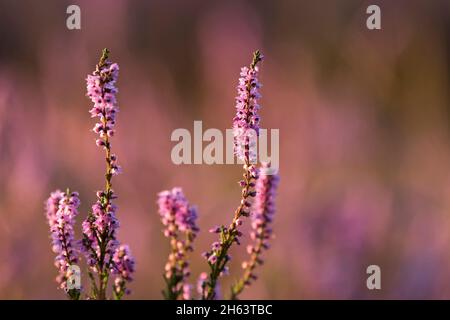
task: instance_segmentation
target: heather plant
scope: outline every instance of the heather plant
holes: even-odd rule
[[[58,190],[52,193],[46,203],[47,218],[50,228],[53,250],[56,254],[55,265],[60,273],[56,279],[60,288],[65,290],[69,298],[77,300],[82,296],[82,287],[72,287],[71,279],[74,275],[71,266],[76,266],[83,254],[87,263],[90,282],[90,291],[84,295],[88,298],[103,300],[108,298],[108,285],[110,277],[114,277],[111,291],[113,299],[119,299],[130,292],[126,285],[131,281],[135,262],[128,246],[121,244],[117,239],[117,231],[120,223],[116,217],[117,206],[113,203],[117,197],[112,188],[112,178],[121,172],[121,168],[117,162],[117,156],[112,153],[111,139],[115,132],[114,128],[118,109],[116,95],[118,91],[116,84],[118,76],[119,66],[109,60],[109,51],[105,48],[94,72],[87,77],[87,95],[93,103],[93,108],[89,111],[92,117],[99,119],[92,130],[99,136],[95,144],[104,150],[106,163],[105,186],[103,190],[97,191],[96,195],[97,199],[82,225],[82,240],[75,241],[74,228],[75,220],[80,202],[78,192],[62,192]]]
[[[258,112],[260,108],[258,101],[260,97],[259,90],[261,86],[258,80],[259,69],[258,65],[263,59],[262,53],[255,51],[250,67],[242,67],[237,88],[238,92],[236,99],[236,113],[233,119],[234,152],[236,157],[243,163],[243,179],[238,182],[241,188],[241,199],[229,226],[220,226],[212,227],[209,231],[218,235],[218,240],[212,243],[210,250],[203,253],[210,271],[201,273],[197,282],[197,293],[202,300],[221,299],[220,277],[229,273],[228,263],[231,259],[230,250],[234,243],[240,245],[243,234],[240,229],[245,217],[252,217],[252,229],[250,236],[252,242],[247,248],[249,255],[248,261],[242,263],[244,273],[232,287],[230,298],[237,299],[240,293],[256,279],[255,268],[262,263],[261,253],[269,248],[269,241],[272,236],[271,223],[275,212],[274,201],[278,175],[270,175],[273,171],[267,163],[258,168],[256,164],[256,138],[260,129]],[[195,225],[196,213],[191,212],[180,188],[175,188],[170,191],[164,191],[158,195],[159,212],[164,226],[164,235],[170,239],[171,250],[164,276],[167,286],[167,290],[163,292],[166,299],[191,299],[191,285],[186,282],[189,273],[186,251],[192,251],[192,241],[199,229]],[[179,240],[179,233],[185,231],[185,240]]]
[[[112,151],[111,139],[114,135],[118,109],[116,95],[118,91],[116,85],[119,70],[119,66],[109,60],[109,51],[105,48],[94,72],[87,77],[87,95],[93,104],[89,114],[97,120],[92,131],[97,134],[96,145],[104,151],[106,167],[104,188],[96,193],[96,201],[82,224],[82,240],[76,240],[74,228],[80,202],[78,193],[69,190],[52,192],[46,203],[46,212],[52,240],[53,250],[56,254],[55,265],[58,269],[57,283],[67,294],[70,299],[78,300],[82,297],[101,300],[112,298],[120,300],[124,295],[130,293],[128,285],[133,279],[135,262],[128,246],[120,243],[117,238],[119,222],[116,216],[117,208],[115,201],[118,197],[113,190],[112,179],[121,172],[117,157]],[[260,131],[259,102],[261,85],[258,80],[259,64],[264,57],[257,50],[250,65],[241,69],[237,88],[236,111],[233,121],[234,154],[243,165],[243,179],[238,182],[241,189],[239,204],[233,215],[230,224],[213,227],[208,231],[217,235],[218,239],[212,243],[210,250],[203,253],[208,265],[208,271],[200,273],[196,286],[197,297],[204,300],[222,299],[220,281],[222,276],[229,274],[230,251],[234,244],[240,245],[243,237],[241,228],[246,218],[251,217],[250,242],[247,246],[248,258],[242,263],[243,273],[231,287],[230,299],[238,299],[244,288],[257,279],[255,268],[263,264],[262,253],[269,248],[269,242],[272,237],[271,226],[275,212],[275,200],[278,177],[269,163],[262,163],[259,168],[257,164],[256,141]],[[170,250],[163,275],[165,287],[162,293],[166,300],[189,300],[194,298],[193,287],[189,280],[191,274],[189,260],[194,248],[193,244],[200,230],[197,225],[197,208],[189,203],[180,187],[160,192],[157,197],[158,210],[163,227],[164,236],[169,240]],[[77,273],[81,256],[85,257],[90,284],[89,292],[84,293],[80,285],[74,286],[73,280]],[[113,277],[111,289],[107,287]]]

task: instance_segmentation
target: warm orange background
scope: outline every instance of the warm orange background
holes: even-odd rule
[[[192,128],[193,120],[202,120],[204,128],[230,128],[233,115],[235,88],[240,67],[250,62],[252,50],[261,49],[266,57],[261,69],[262,95],[262,127],[280,129],[281,175],[275,230],[277,236],[257,283],[244,293],[242,298],[450,298],[450,140],[449,113],[450,9],[448,1],[376,1],[382,8],[382,31],[368,31],[365,26],[366,9],[373,1],[199,1],[75,1],[82,9],[82,31],[66,30],[66,7],[73,1],[0,1],[0,298],[64,298],[53,279],[56,274],[42,205],[51,190],[69,187],[80,192],[82,202],[80,218],[84,218],[95,198],[95,191],[103,186],[103,153],[94,145],[93,121],[88,114],[91,104],[85,96],[85,75],[92,71],[103,47],[110,47],[112,59],[120,64],[119,91],[120,112],[113,147],[125,172],[113,181],[119,198],[120,239],[130,245],[138,263],[132,298],[161,298],[162,272],[168,250],[156,209],[156,192],[174,186],[182,186],[191,202],[199,206],[201,234],[198,239],[192,265],[194,279],[207,265],[200,255],[215,238],[205,231],[214,224],[228,223],[239,200],[240,166],[172,165],[170,134],[176,128]],[[382,291],[372,292],[365,287],[367,265],[379,264],[382,271]],[[244,248],[233,249],[232,275],[221,285],[225,292],[240,270],[237,262],[245,255]]]

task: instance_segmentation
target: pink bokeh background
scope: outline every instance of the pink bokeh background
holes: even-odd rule
[[[162,273],[169,247],[162,233],[156,206],[156,193],[180,185],[191,202],[199,206],[201,232],[192,257],[193,281],[208,266],[200,255],[215,238],[205,230],[214,225],[229,223],[239,200],[241,168],[237,165],[174,165],[171,161],[171,132],[178,127],[192,130],[194,120],[203,120],[203,128],[226,129],[231,126],[239,67],[249,64],[253,50],[260,49],[266,58],[261,67],[262,127],[280,129],[280,184],[274,228],[276,236],[258,281],[241,296],[256,299],[450,298],[450,100],[449,93],[450,7],[447,1],[376,1],[382,9],[382,31],[368,31],[365,25],[369,1],[181,1],[62,1],[0,0],[0,299],[65,299],[54,280],[56,273],[42,204],[52,190],[69,188],[79,191],[82,203],[79,221],[84,218],[95,199],[95,191],[103,186],[104,165],[102,152],[95,146],[95,136],[90,130],[95,122],[89,116],[90,103],[85,96],[85,76],[94,69],[102,47],[111,49],[111,59],[120,64],[118,133],[113,139],[113,147],[125,172],[114,180],[120,224],[119,240],[129,243],[138,263],[131,299],[160,299],[163,282]],[[366,268],[375,263],[382,269],[382,291],[366,290]],[[69,4],[79,4],[82,15],[82,30],[69,31],[66,27],[66,9]],[[231,275],[223,279],[222,288],[227,294],[229,285],[240,273],[239,261],[245,256],[245,246],[233,249]]]

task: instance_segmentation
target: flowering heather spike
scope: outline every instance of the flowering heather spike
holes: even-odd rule
[[[192,286],[193,285],[185,283],[183,286],[183,292],[182,294],[183,300],[191,300],[191,296]]]
[[[207,294],[207,287],[208,275],[206,272],[202,272],[199,276],[197,282],[197,292],[201,299],[205,299]],[[215,299],[219,299],[221,298],[220,293],[220,285],[218,284],[215,289]]]
[[[163,191],[158,194],[158,204],[161,220],[165,228],[164,235],[170,239],[171,249],[166,267],[164,276],[167,286],[164,292],[165,298],[173,300],[188,297],[186,291],[187,279],[190,274],[189,265],[187,261],[187,256],[188,252],[193,250],[192,244],[199,230],[196,225],[197,211],[195,207],[191,207],[184,195],[181,188],[174,188],[170,190]],[[184,233],[184,238],[181,237],[181,233]]]
[[[70,275],[69,266],[78,263],[78,250],[74,238],[74,229],[75,219],[78,214],[78,208],[80,204],[77,192],[67,193],[57,190],[51,194],[46,203],[46,213],[51,234],[53,250],[57,255],[55,259],[55,266],[59,269],[59,274],[56,279],[60,288],[65,290],[71,299],[78,299],[80,295],[80,289],[67,289],[67,280]]]
[[[124,294],[129,294],[130,290],[125,285],[133,280],[132,275],[135,269],[135,262],[132,256],[128,245],[120,245],[115,251],[112,260],[113,262],[112,273],[116,275],[113,287],[114,291],[114,295],[116,299],[120,300]]]
[[[112,177],[122,171],[117,162],[117,156],[111,152],[110,138],[114,135],[114,127],[118,110],[116,98],[117,89],[115,85],[118,77],[119,66],[108,59],[109,51],[104,48],[102,56],[93,73],[87,77],[87,95],[95,105],[90,111],[92,117],[98,117],[99,121],[95,124],[93,131],[99,135],[96,144],[104,149],[106,154],[106,181],[105,190],[97,191],[97,201],[92,207],[92,211],[83,223],[83,248],[90,270],[89,274],[92,281],[93,291],[93,298],[106,299],[106,291],[110,270],[121,270],[117,268],[131,268],[132,263],[123,261],[119,266],[115,266],[121,254],[130,259],[127,247],[119,246],[116,235],[119,223],[116,217],[117,206],[111,202],[117,198],[112,189]],[[115,296],[119,298],[125,293],[124,282],[126,278],[120,278],[114,283]],[[96,283],[93,273],[98,274],[98,284]]]
[[[212,233],[220,233],[221,231],[221,227],[217,226],[214,227],[209,229],[209,232]]]
[[[260,98],[259,89],[261,86],[257,78],[259,70],[256,64],[264,58],[259,51],[256,51],[250,67],[242,67],[237,88],[238,92],[238,96],[236,98],[236,114],[233,120],[234,150],[235,153],[238,158],[243,161],[250,159],[251,164],[256,161],[256,144],[254,139],[259,133],[259,123],[260,119],[258,115],[258,111],[260,107],[257,100]]]
[[[269,175],[261,174],[256,183],[256,189],[257,195],[254,204],[254,209],[252,217],[252,229],[251,236],[253,243],[247,247],[248,254],[250,255],[249,260],[243,263],[244,273],[242,277],[232,288],[231,298],[236,299],[239,294],[243,291],[244,287],[250,284],[256,277],[254,270],[258,264],[262,264],[263,262],[261,255],[263,251],[269,249],[269,240],[272,235],[272,230],[270,226],[273,220],[273,216],[275,212],[275,204],[276,190],[279,179],[278,175]],[[262,169],[266,169],[270,168],[270,164],[262,163]],[[265,170],[260,171],[265,172]]]
[[[228,251],[231,246],[235,243],[240,244],[240,239],[241,234],[238,228],[242,223],[242,216],[246,217],[250,215],[251,198],[255,196],[253,189],[255,185],[254,180],[258,178],[259,171],[253,163],[256,159],[253,136],[259,134],[259,118],[258,114],[259,106],[257,101],[260,97],[258,90],[261,86],[257,78],[259,70],[257,65],[263,58],[262,54],[257,50],[254,54],[252,62],[249,67],[243,67],[241,70],[238,87],[238,95],[236,98],[236,115],[233,119],[233,130],[235,141],[235,146],[234,150],[237,157],[244,161],[244,168],[243,180],[238,182],[242,188],[240,204],[236,210],[232,222],[228,228],[222,227],[220,231],[220,238],[219,247],[214,243],[212,249],[205,256],[211,269],[206,285],[206,292],[202,299],[213,299],[217,298],[217,292],[218,278],[222,275],[226,273],[226,265],[230,258]]]

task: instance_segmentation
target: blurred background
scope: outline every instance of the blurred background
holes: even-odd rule
[[[216,237],[206,232],[211,226],[229,222],[239,201],[240,165],[173,165],[170,156],[172,131],[177,128],[193,129],[193,120],[203,120],[203,128],[230,129],[234,110],[234,100],[240,67],[249,64],[253,50],[260,49],[266,58],[261,67],[262,127],[280,129],[280,184],[274,228],[276,235],[272,249],[265,254],[266,264],[258,272],[260,279],[243,293],[242,298],[273,299],[307,299],[450,298],[450,99],[449,95],[450,3],[446,1],[299,1],[295,0],[165,1],[64,1],[0,0],[0,299],[65,299],[64,293],[56,289],[55,270],[43,205],[50,192],[58,188],[78,190],[82,199],[79,222],[86,216],[104,179],[104,154],[95,146],[94,121],[88,113],[92,103],[85,97],[85,77],[93,70],[103,47],[111,49],[111,59],[120,64],[118,133],[113,139],[113,148],[125,172],[114,180],[121,225],[118,239],[130,245],[138,263],[131,299],[161,299],[162,272],[170,246],[163,236],[155,201],[158,191],[180,185],[191,203],[199,206],[201,232],[192,257],[193,283],[207,265],[200,255]],[[227,294],[230,283],[240,275],[240,262],[246,255],[244,246],[234,248],[231,275],[223,278],[222,289]],[[382,30],[372,32],[366,28],[366,8],[373,3],[381,7]],[[66,7],[74,3],[81,7],[81,30],[66,29]],[[373,263],[381,267],[381,290],[368,291],[366,268]]]

